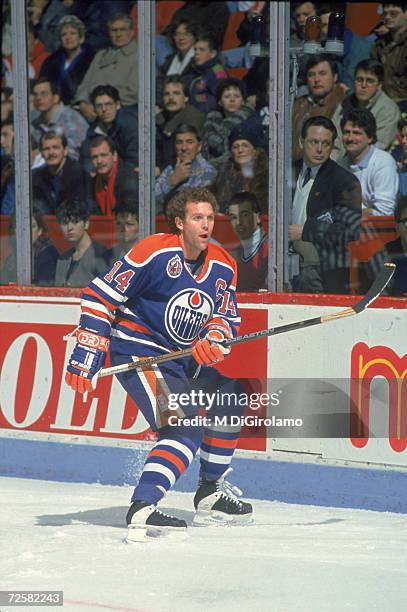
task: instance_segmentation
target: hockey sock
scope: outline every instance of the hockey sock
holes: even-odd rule
[[[239,439],[240,431],[240,427],[228,430],[223,427],[214,427],[210,429],[205,429],[203,440],[200,449],[200,465],[201,463],[200,477],[206,480],[217,480],[225,471],[228,467],[231,461]]]

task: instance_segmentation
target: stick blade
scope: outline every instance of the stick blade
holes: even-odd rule
[[[370,305],[383,291],[390,281],[395,271],[396,266],[392,263],[386,263],[383,268],[362,300],[361,300],[351,308],[357,313],[360,313]]]

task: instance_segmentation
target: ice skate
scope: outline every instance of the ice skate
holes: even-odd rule
[[[164,538],[169,538],[172,540],[184,540],[187,536],[187,525],[185,521],[166,514],[157,509],[155,505],[150,505],[144,501],[134,501],[131,505],[126,517],[128,528],[128,532],[126,542],[141,542]]]
[[[225,472],[218,480],[214,481],[200,480],[199,486],[194,498],[194,504],[196,513],[193,520],[193,524],[199,526],[215,525],[219,524],[238,525],[250,524],[252,521],[252,505],[237,498],[243,494],[239,488],[231,485],[225,479],[228,474],[233,470],[229,467]]]

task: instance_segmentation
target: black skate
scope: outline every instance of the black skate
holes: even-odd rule
[[[187,534],[187,525],[185,521],[166,514],[157,509],[155,505],[150,505],[144,501],[134,501],[131,505],[126,517],[128,528],[127,542],[141,542],[160,538],[166,536],[171,536],[171,539],[184,539]]]
[[[194,498],[194,504],[196,512],[193,522],[194,525],[202,526],[218,524],[231,524],[242,525],[252,523],[252,505],[237,498],[243,494],[239,488],[231,485],[225,479],[228,474],[233,470],[229,467],[222,476],[216,481],[212,481],[200,480],[199,486]]]

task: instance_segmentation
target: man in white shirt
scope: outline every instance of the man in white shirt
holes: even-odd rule
[[[372,113],[366,109],[352,109],[343,118],[341,122],[342,136],[343,143],[346,153],[339,163],[349,170],[360,180],[362,191],[362,215],[393,215],[395,207],[399,181],[397,171],[396,162],[390,154],[375,147],[376,137],[376,121]]]

